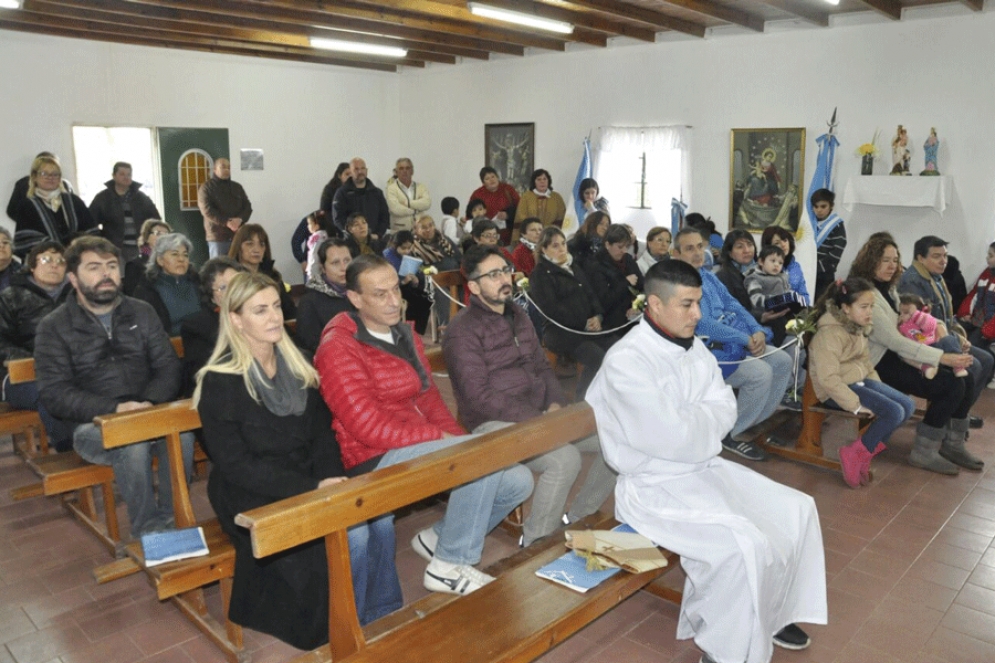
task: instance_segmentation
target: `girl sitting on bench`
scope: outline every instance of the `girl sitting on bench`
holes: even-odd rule
[[[859,415],[874,415],[875,419],[863,436],[839,451],[845,481],[852,489],[868,483],[871,459],[886,448],[884,443],[895,429],[914,413],[914,403],[908,396],[881,382],[870,360],[868,341],[874,303],[874,287],[864,278],[851,278],[831,284],[816,305],[817,331],[809,345],[809,370],[816,396],[827,405]]]

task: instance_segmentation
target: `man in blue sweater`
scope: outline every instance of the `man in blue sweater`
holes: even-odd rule
[[[721,442],[725,449],[749,460],[759,461],[766,459],[766,454],[748,440],[738,441],[737,437],[750,427],[767,419],[778,406],[791,378],[792,372],[792,359],[788,354],[766,346],[772,338],[771,330],[760,325],[753,317],[729,292],[713,273],[703,266],[705,262],[706,240],[696,228],[685,227],[674,237],[673,257],[698,269],[703,281],[701,307],[702,316],[696,327],[696,335],[704,341],[719,362],[726,384],[737,390],[737,419],[732,430]]]

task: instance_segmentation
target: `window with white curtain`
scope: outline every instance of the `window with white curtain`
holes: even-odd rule
[[[671,201],[676,198],[687,204],[690,198],[690,160],[689,155],[690,127],[674,127],[603,127],[596,132],[592,147],[595,178],[598,182],[601,195],[609,200],[612,222],[632,224],[637,236],[643,237],[650,228],[659,225],[671,227]]]

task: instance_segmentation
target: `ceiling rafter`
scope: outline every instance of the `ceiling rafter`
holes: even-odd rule
[[[765,22],[762,17],[739,10],[707,0],[662,0],[668,4],[679,6],[697,13],[750,29],[759,32],[763,32]]]
[[[219,23],[216,15],[202,12],[138,4],[121,0],[25,0],[28,7],[44,7],[47,12],[67,16],[79,16],[79,10],[89,10],[96,19],[102,14],[109,20],[119,20],[123,23],[140,26],[149,25],[149,21],[164,21],[162,29],[199,34],[209,34],[230,31],[229,36],[250,41],[264,41],[309,47],[308,36],[337,36],[363,43],[406,48],[414,58],[441,63],[455,63],[455,57],[488,59],[488,51],[441,45],[436,42],[386,38],[347,32],[334,33],[297,24],[285,23],[231,16]]]
[[[962,0],[960,1],[974,11],[978,12],[983,11],[984,7],[984,0]]]
[[[829,27],[829,14],[812,9],[797,0],[760,0],[764,4],[784,11],[815,25],[822,27]]]
[[[628,19],[651,25],[659,29],[678,31],[696,37],[704,37],[706,29],[704,25],[681,19],[633,5],[626,4],[617,0],[567,0],[569,4],[610,15],[621,15]]]
[[[191,0],[200,5],[208,3],[214,6],[214,10],[224,14],[235,11],[253,14],[262,13],[274,17],[292,15],[308,18],[312,21],[330,21],[335,17],[347,17],[364,20],[365,30],[389,35],[395,25],[403,25],[416,27],[436,33],[439,40],[446,41],[450,35],[459,35],[550,50],[563,51],[568,39],[546,33],[540,35],[527,30],[517,30],[504,26],[496,27],[480,22],[460,21],[423,13],[387,11],[387,4],[382,2],[372,6],[356,1],[329,2],[322,0],[241,0],[239,9],[233,10],[231,4],[217,0]],[[137,2],[166,3],[177,5],[188,4],[183,0],[132,0]],[[581,32],[582,36],[591,34]]]
[[[898,0],[860,0],[865,4],[884,16],[893,20],[901,20],[902,10],[902,3]]]
[[[197,43],[164,39],[156,33],[143,37],[141,44],[146,46],[172,48],[205,52],[269,58],[366,69],[385,72],[397,72],[397,65],[356,60],[345,57],[325,57],[306,55],[295,55],[273,51],[269,52],[246,48],[208,43]],[[132,34],[121,34],[109,32],[82,32],[78,29],[61,24],[55,26],[40,24],[25,11],[0,9],[0,29],[6,29],[55,36],[134,45],[136,41]]]

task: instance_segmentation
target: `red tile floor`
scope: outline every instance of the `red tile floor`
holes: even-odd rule
[[[815,496],[824,532],[831,624],[807,627],[814,641],[806,652],[774,651],[776,663],[995,663],[995,439],[995,391],[986,391],[975,410],[989,421],[985,428],[972,432],[969,447],[989,464],[987,471],[944,478],[905,465],[914,430],[908,424],[894,435],[890,450],[875,460],[874,485],[858,490],[848,489],[836,474],[776,458],[750,466],[757,471]],[[32,482],[32,475],[11,451],[9,439],[2,439],[0,451],[0,663],[125,663],[222,662],[224,657],[169,603],[159,603],[143,576],[137,575],[97,587],[89,572],[110,559],[106,551],[50,498],[11,503],[7,489]],[[678,607],[641,592],[542,658],[543,663],[652,662],[695,663],[701,655],[691,642],[674,640]],[[438,507],[407,515],[398,521],[398,566],[407,600],[423,595],[420,580],[424,564],[406,545],[411,536],[438,516]],[[298,652],[266,635],[246,631],[246,647],[255,663],[285,661]],[[514,537],[500,529],[489,536],[484,562],[488,563],[514,551]],[[198,517],[210,516],[203,479],[191,486]],[[219,591],[215,587],[208,592],[213,611],[220,611]]]

